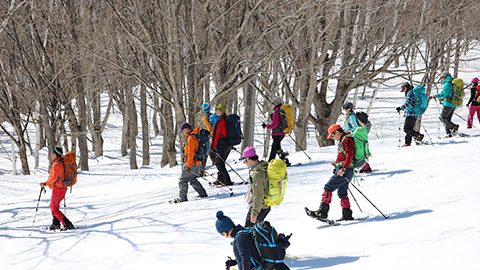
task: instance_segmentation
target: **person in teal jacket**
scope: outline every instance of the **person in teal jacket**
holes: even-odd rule
[[[443,88],[441,92],[435,95],[431,96],[431,98],[439,99],[442,102],[443,108],[440,115],[440,119],[444,125],[448,137],[450,137],[458,131],[459,126],[451,121],[453,115],[456,108],[457,107],[446,99],[453,97],[453,86],[452,84],[453,78],[449,72],[445,71],[441,74],[440,78],[443,82]]]

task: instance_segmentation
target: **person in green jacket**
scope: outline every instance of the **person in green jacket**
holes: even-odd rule
[[[267,173],[268,163],[264,161],[260,161],[258,156],[257,156],[255,148],[251,146],[247,146],[242,153],[242,158],[249,169],[250,190],[246,193],[245,198],[249,204],[249,208],[246,219],[245,227],[250,227],[259,222],[264,220],[270,211],[271,209],[265,202],[265,198],[268,194],[268,178]]]
[[[448,101],[449,98],[453,97],[453,86],[452,84],[453,78],[449,72],[445,71],[441,74],[440,78],[443,82],[443,88],[441,92],[437,94],[430,97],[431,98],[439,99],[442,102],[443,108],[440,115],[440,119],[444,125],[448,137],[450,137],[458,131],[459,126],[451,121],[453,115],[456,108],[454,104]]]

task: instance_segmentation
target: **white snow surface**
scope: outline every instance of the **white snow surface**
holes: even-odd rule
[[[394,108],[402,104],[403,96],[397,86],[402,81],[396,81],[389,87],[382,88],[370,115],[375,126],[370,135],[370,145],[373,155],[370,161],[371,166],[378,171],[366,176],[359,176],[353,184],[389,218],[385,219],[355,188],[349,186],[363,212],[350,195],[354,217],[369,217],[365,220],[345,223],[340,226],[328,226],[305,215],[304,208],[318,209],[324,185],[332,175],[331,161],[336,157],[337,146],[319,148],[312,133],[308,143],[308,152],[312,162],[301,152],[294,152],[294,144],[288,136],[283,142],[283,147],[289,151],[292,163],[303,163],[288,169],[289,178],[285,201],[279,206],[273,208],[267,218],[279,232],[293,233],[286,262],[293,269],[479,269],[476,257],[480,241],[480,186],[479,182],[480,124],[475,120],[476,128],[467,131],[465,122],[456,116],[452,120],[461,125],[461,132],[468,133],[472,137],[438,139],[446,133],[438,123],[438,109],[432,99],[424,120],[426,142],[432,140],[435,144],[399,148],[399,118]],[[67,209],[62,209],[79,230],[63,232],[50,232],[43,229],[52,222],[49,207],[51,190],[42,195],[35,223],[32,227],[39,190],[38,182],[46,181],[48,164],[45,148],[41,154],[41,168],[32,170],[31,176],[11,176],[11,163],[4,151],[0,152],[0,269],[225,269],[224,263],[228,256],[233,256],[231,241],[218,234],[215,228],[216,212],[220,209],[237,224],[244,224],[248,207],[243,197],[248,186],[234,186],[234,197],[200,180],[209,195],[209,199],[193,200],[179,204],[169,204],[168,201],[178,196],[178,183],[181,167],[159,168],[162,144],[160,138],[152,141],[152,165],[130,171],[128,157],[120,157],[119,149],[121,129],[121,117],[114,113],[105,133],[105,156],[90,160],[90,172],[80,172],[78,183],[67,196]],[[233,151],[227,161],[246,179],[249,172],[243,164],[235,161],[240,155]],[[339,199],[335,192],[328,217],[341,218]],[[256,146],[262,149],[263,131],[257,126]],[[366,108],[369,98],[357,101],[359,109]],[[461,117],[467,118],[467,108],[463,107],[456,111]],[[466,71],[461,74],[468,82],[474,74]],[[9,150],[9,139],[2,136],[1,141]],[[189,198],[194,199],[197,195],[190,186]],[[241,181],[238,176],[230,172],[233,181]],[[212,167],[207,171],[215,173],[216,169]],[[401,130],[402,145],[404,134]]]

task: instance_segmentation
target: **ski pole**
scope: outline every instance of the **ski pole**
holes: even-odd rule
[[[398,146],[400,150],[401,147],[401,115],[399,111],[398,113]]]
[[[427,130],[423,124],[423,122],[421,122],[421,125],[428,137],[431,143],[433,143],[433,141]]]
[[[230,194],[230,197],[234,196],[233,189],[234,188],[226,187],[229,189],[227,190],[224,188],[220,186],[215,185],[203,176],[201,176],[191,171],[191,173],[207,182],[209,185],[213,185],[217,188],[218,188],[223,191]],[[202,170],[201,167],[200,169]]]
[[[228,165],[231,170],[238,176],[239,176],[242,181],[242,182],[246,184],[247,182],[247,180],[246,182],[240,174],[238,174],[238,173],[230,164],[226,162],[226,160],[221,157],[217,152],[214,152],[217,156],[218,157],[227,165]]]
[[[297,147],[301,149],[303,153],[307,156],[310,161],[312,161],[311,157],[306,153],[303,149],[293,138],[289,133],[288,135],[296,145]]]
[[[454,113],[455,115],[464,121],[468,123],[468,121],[466,119],[455,112]],[[472,127],[475,128],[477,128],[473,125],[472,123]]]
[[[32,224],[32,231],[30,232],[30,236],[33,231],[33,227],[35,223],[36,219],[37,211],[38,213],[39,203],[41,198],[42,192],[45,193],[46,193],[45,187],[41,187],[41,188],[37,202],[37,205],[35,211],[34,218]]]
[[[375,209],[386,219],[388,219],[388,216],[387,216],[380,211],[364,194],[352,183],[349,183],[367,200],[372,206],[374,206]],[[346,178],[348,182],[348,178],[345,177],[345,180]]]
[[[363,212],[358,202],[353,194],[349,188],[348,187],[348,191],[354,200],[357,205],[358,209],[359,207],[360,212],[364,213]]]

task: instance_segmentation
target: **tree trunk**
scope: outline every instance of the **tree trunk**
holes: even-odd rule
[[[102,129],[101,112],[100,91],[95,91],[92,95],[91,106],[92,104],[93,122],[91,128],[92,142],[93,150],[96,157],[103,156],[103,145],[104,141],[102,135]]]
[[[140,96],[141,102],[140,107],[140,111],[142,127],[142,165],[146,166],[150,165],[149,140],[150,140],[149,135],[148,119],[147,108],[147,101],[146,86],[145,84],[141,84],[140,89]]]
[[[256,92],[254,87],[252,84],[256,82],[253,80],[244,87],[244,97],[245,105],[244,109],[243,128],[243,136],[244,136],[242,144],[242,150],[247,146],[254,146],[254,131],[255,127],[256,97]]]
[[[153,105],[154,109],[152,111],[153,116],[152,117],[152,121],[154,132],[154,134],[155,138],[160,135],[160,131],[159,127],[158,122],[159,121],[158,114],[160,110],[159,101],[158,95],[154,92],[153,95]]]
[[[137,163],[136,152],[136,137],[138,133],[138,126],[137,115],[133,90],[130,86],[125,90],[127,94],[126,97],[127,111],[128,115],[127,120],[128,118],[128,128],[129,130],[128,135],[128,140],[130,148],[130,169],[138,169]]]
[[[168,164],[170,168],[178,164],[176,158],[175,139],[176,137],[174,123],[173,119],[172,106],[165,102],[161,102],[161,125],[164,132],[163,135],[163,150],[161,162],[160,164],[162,168]]]

